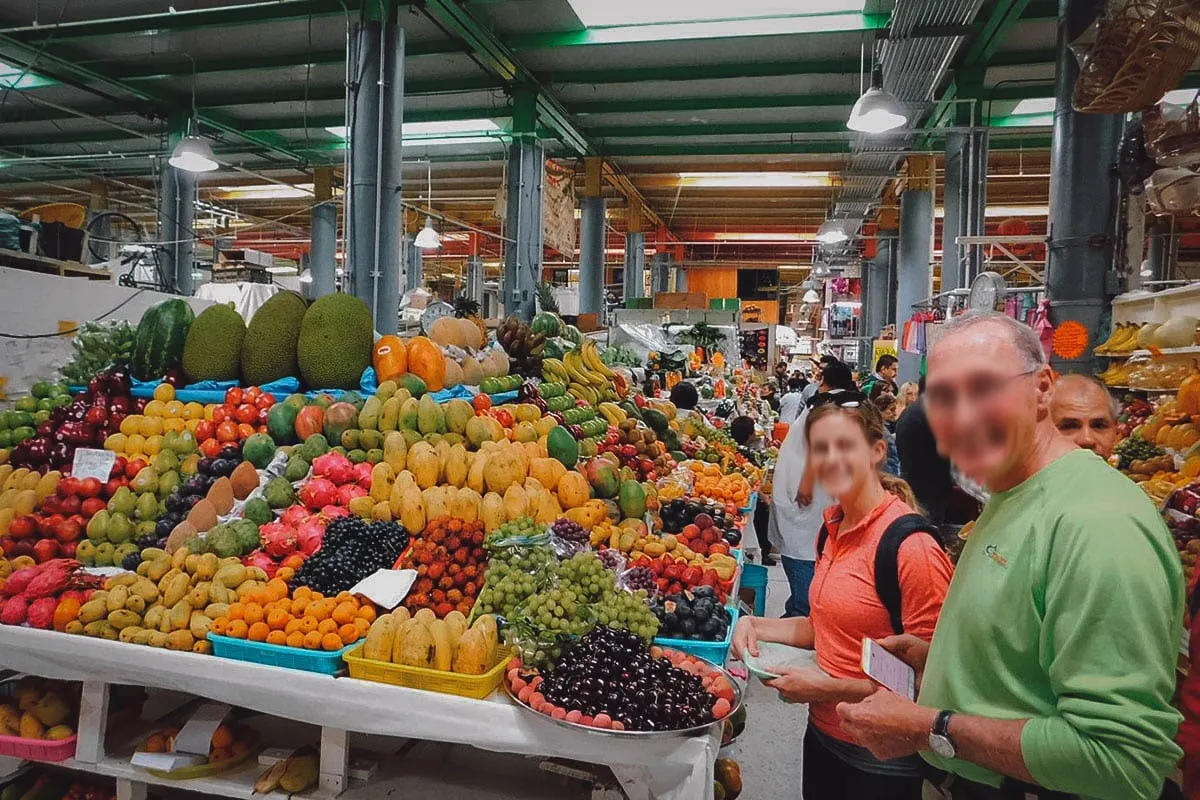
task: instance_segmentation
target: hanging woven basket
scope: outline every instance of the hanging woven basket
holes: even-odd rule
[[[1174,88],[1200,53],[1200,4],[1194,0],[1110,0],[1099,23],[1096,41],[1085,57],[1074,92],[1073,105],[1080,112],[1113,114],[1137,111],[1158,102],[1166,92]]]

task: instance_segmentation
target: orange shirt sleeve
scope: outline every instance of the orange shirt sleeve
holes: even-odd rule
[[[901,592],[901,609],[904,631],[927,641],[931,640],[945,599],[953,572],[953,567],[946,553],[929,535],[915,534],[906,539],[901,545],[898,556],[898,569]]]

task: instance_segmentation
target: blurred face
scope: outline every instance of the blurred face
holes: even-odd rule
[[[890,380],[894,380],[898,374],[898,363],[894,363],[884,367],[879,370],[879,374],[884,378]]]
[[[1104,459],[1111,455],[1117,436],[1117,426],[1107,393],[1090,381],[1074,379],[1069,376],[1060,380],[1055,387],[1052,409],[1052,415],[1057,429],[1080,447],[1094,451]]]
[[[899,399],[903,404],[908,405],[914,403],[918,398],[918,387],[914,384],[906,384],[902,389],[900,398]]]
[[[809,462],[816,480],[827,493],[840,502],[843,498],[854,497],[871,481],[878,481],[877,470],[886,457],[886,443],[882,441],[870,444],[861,426],[846,414],[839,413],[821,417],[809,430]]]
[[[881,413],[881,415],[885,421],[892,422],[896,421],[900,414],[900,407],[898,403],[891,406],[886,410]]]
[[[1006,477],[1014,474],[1036,446],[1039,421],[1048,418],[1052,386],[1048,366],[1032,371],[1011,340],[1009,330],[1001,324],[982,323],[939,340],[929,358],[925,400],[927,416],[940,450],[968,476],[987,485],[1008,487]]]

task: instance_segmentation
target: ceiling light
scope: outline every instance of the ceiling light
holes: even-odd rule
[[[802,302],[808,304],[814,304],[820,301],[820,295],[813,289],[807,290],[802,299]]]
[[[435,250],[441,248],[441,238],[433,225],[432,218],[427,216],[425,226],[419,231],[414,240],[414,244],[419,248],[427,250]]]
[[[815,237],[818,242],[829,245],[842,243],[849,240],[850,236],[846,226],[843,221],[829,219],[822,223],[818,229]]]
[[[797,14],[795,0],[740,0],[735,14],[731,13],[729,4],[723,0],[622,0],[567,0],[582,23],[589,28],[674,23],[725,22],[735,15],[738,21],[777,17],[793,17],[861,12],[865,5],[865,0],[807,0],[803,14]]]
[[[280,199],[310,197],[314,195],[314,183],[299,183],[290,185],[272,184],[265,184],[238,186],[226,186],[216,187],[215,191],[220,192],[226,195],[223,199]]]
[[[732,232],[718,232],[713,235],[713,241],[746,242],[796,242],[813,241],[814,237],[812,234],[795,232],[770,232],[754,233]]]
[[[907,124],[907,115],[897,98],[883,89],[883,77],[881,65],[876,64],[872,71],[871,85],[855,104],[846,123],[850,130],[866,133],[881,133],[893,130]]]
[[[219,165],[215,159],[210,145],[205,139],[192,135],[182,137],[175,147],[169,160],[171,166],[190,172],[209,172],[217,169]]]
[[[799,172],[680,172],[679,186],[718,188],[812,188],[827,187],[831,185],[831,174],[825,171]]]
[[[1010,113],[1015,115],[1051,114],[1055,111],[1056,103],[1054,97],[1047,97],[1043,98],[1027,98],[1020,101],[1015,105]]]
[[[491,143],[506,132],[495,120],[486,118],[403,123],[401,135],[403,146],[429,146],[453,144]],[[347,138],[348,130],[346,126],[329,126],[324,129],[331,134],[343,139]]]

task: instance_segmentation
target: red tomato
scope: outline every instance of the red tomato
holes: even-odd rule
[[[234,414],[237,422],[242,423],[251,423],[256,421],[258,416],[258,409],[251,403],[245,403],[238,406]]]
[[[222,448],[222,443],[215,438],[208,438],[203,441],[200,446],[200,450],[203,455],[208,458],[214,458],[218,456]]]
[[[481,392],[474,397],[473,406],[476,412],[481,412],[491,408],[492,406],[492,402],[490,396]]]
[[[261,388],[257,386],[252,386],[244,391],[242,395],[242,402],[250,403],[253,404],[262,394]]]
[[[257,420],[256,420],[259,425],[265,425],[268,421],[270,410],[265,408],[259,410],[257,416]]]
[[[212,421],[205,420],[199,422],[194,432],[194,436],[197,441],[203,442],[214,437],[217,424]]]
[[[230,387],[225,394],[225,404],[229,406],[235,406],[243,402],[243,390],[238,387]]]
[[[237,436],[238,440],[243,441],[253,435],[256,431],[253,425],[246,423],[241,423],[237,425]]]
[[[276,403],[275,397],[269,393],[264,393],[254,400],[254,404],[258,409],[267,410]]]
[[[238,429],[236,424],[231,421],[224,421],[217,426],[216,435],[217,441],[222,444],[230,443],[236,441],[238,437]]]
[[[219,405],[214,409],[212,417],[212,423],[217,426],[233,417],[233,406],[223,405]]]
[[[511,428],[514,421],[511,413],[507,409],[499,408],[493,411],[493,415],[502,426],[506,428]]]

